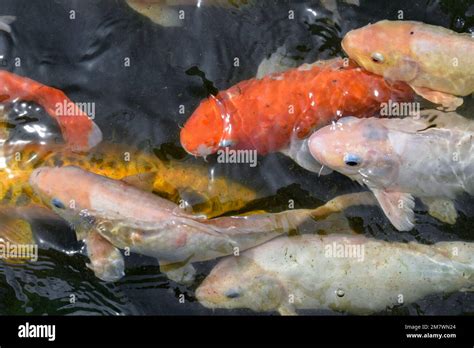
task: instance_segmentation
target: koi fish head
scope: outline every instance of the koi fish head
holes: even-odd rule
[[[217,152],[221,145],[224,133],[224,121],[223,116],[219,108],[218,101],[213,97],[210,98],[202,102],[185,124],[181,131],[180,136],[181,145],[191,155],[204,157]]]
[[[55,212],[66,220],[72,222],[79,217],[81,211],[87,210],[90,206],[89,195],[84,189],[85,185],[92,184],[87,176],[84,176],[84,171],[79,168],[71,166],[58,168],[48,167],[41,167],[34,170],[31,175],[29,180],[30,184],[35,191],[48,206]]]
[[[203,282],[196,291],[196,296],[200,303],[208,308],[224,308],[228,309],[243,308],[248,308],[258,311],[267,311],[277,309],[284,298],[284,293],[282,288],[275,279],[267,275],[250,259],[243,256],[237,257],[229,257],[222,260],[217,264],[210,274]]]
[[[417,69],[417,64],[413,61],[409,59],[410,55],[410,40],[415,34],[416,28],[415,22],[405,21],[392,21],[385,20],[357,29],[353,30],[347,33],[342,41],[342,47],[349,57],[357,62],[358,65],[371,72],[394,81],[403,81],[408,82],[416,77]]]
[[[398,157],[391,145],[388,130],[378,118],[359,119],[354,117],[346,117],[331,125],[317,131],[310,137],[308,145],[311,153],[316,160],[324,165],[371,187],[386,187],[397,178],[400,162]]]

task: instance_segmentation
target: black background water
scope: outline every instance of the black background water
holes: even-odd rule
[[[467,33],[474,28],[474,1],[361,1],[360,7],[338,2],[338,15],[325,8],[319,1],[256,1],[253,5],[241,8],[209,6],[182,6],[187,16],[182,27],[162,27],[130,9],[124,1],[100,0],[58,1],[0,0],[0,15],[16,15],[12,35],[0,32],[0,54],[8,70],[61,89],[74,101],[95,103],[96,121],[103,131],[106,141],[116,141],[145,148],[175,148],[171,144],[178,146],[179,128],[203,98],[214,89],[225,89],[240,81],[254,76],[261,61],[282,46],[300,63],[341,55],[340,40],[348,30],[383,19],[397,19],[398,11],[402,9],[405,18],[443,26]],[[40,261],[24,265],[7,265],[0,262],[0,314],[204,314],[208,313],[231,314],[253,313],[245,310],[231,311],[209,311],[199,305],[193,297],[194,287],[187,288],[168,281],[160,272],[156,260],[136,255],[127,258],[126,277],[117,283],[109,284],[98,280],[86,266],[87,259],[79,253],[67,254],[52,249],[40,251]],[[263,198],[253,203],[248,209],[285,210],[289,199],[294,199],[296,207],[313,207],[339,194],[363,189],[338,174],[320,178],[298,167],[290,160],[278,154],[259,159],[258,171],[243,165],[221,165],[211,158],[208,167],[216,173],[235,178],[257,190]],[[465,196],[457,206],[462,207],[459,222],[453,226],[443,225],[421,211],[417,211],[418,224],[415,230],[403,233],[395,231],[377,208],[352,208],[347,213],[356,231],[379,239],[431,243],[443,240],[472,240],[473,200]],[[384,314],[474,314],[474,295],[465,292],[431,296],[417,303],[388,310]],[[72,234],[65,226],[36,226],[50,245],[77,251],[77,245],[63,235]],[[197,285],[213,266],[212,262],[199,265],[200,274]],[[473,115],[472,97],[460,111],[465,116]],[[294,10],[295,20],[288,20],[288,10]],[[21,67],[14,67],[15,57],[21,57]],[[185,105],[185,114],[179,114],[179,105]],[[240,67],[233,66],[235,56],[239,58]],[[130,58],[130,67],[123,66],[125,58]],[[309,311],[307,313],[334,314],[329,312]],[[70,10],[75,10],[75,19],[70,19]],[[180,294],[185,294],[185,303],[180,303]]]

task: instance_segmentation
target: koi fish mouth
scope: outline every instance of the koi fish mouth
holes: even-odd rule
[[[200,145],[197,150],[197,154],[202,157],[205,157],[215,152],[211,147],[208,147],[204,145]]]
[[[196,291],[195,296],[196,294],[196,297],[203,306],[207,308],[216,308],[218,305],[223,303],[223,302],[220,298],[219,293],[210,286],[200,286]]]
[[[194,156],[199,156],[204,157],[217,152],[220,147],[220,143],[223,137],[224,131],[225,133],[222,107],[215,97],[210,97],[202,102],[186,122],[180,132],[180,141],[182,146],[186,152]]]
[[[317,161],[323,165],[325,165],[323,151],[324,153],[324,141],[322,141],[316,131],[310,138],[308,142],[308,146],[311,154],[315,159]]]
[[[218,150],[210,146],[203,145],[199,145],[196,149],[195,151],[192,151],[187,148],[186,148],[185,144],[182,144],[183,149],[189,154],[193,156],[204,157],[205,157],[214,153]]]
[[[181,130],[180,139],[181,145],[184,150],[189,154],[193,156],[205,157],[212,154],[216,152],[220,148],[216,144],[211,141],[210,143],[206,141],[199,142],[195,140],[193,136],[196,133],[188,131],[190,130],[186,127]]]

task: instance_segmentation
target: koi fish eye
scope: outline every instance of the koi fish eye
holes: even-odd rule
[[[360,164],[362,161],[362,160],[358,155],[354,154],[345,154],[343,161],[348,166],[354,167],[360,165]]]
[[[65,205],[58,199],[57,198],[53,198],[51,201],[52,206],[54,206],[56,208],[61,209],[65,209]]]
[[[371,58],[373,62],[378,63],[383,63],[384,61],[384,57],[381,53],[377,52],[373,52],[375,53],[372,53]]]
[[[240,293],[236,290],[234,289],[230,289],[232,290],[229,290],[224,294],[227,298],[232,299],[240,297]]]

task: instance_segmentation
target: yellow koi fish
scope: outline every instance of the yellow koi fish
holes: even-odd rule
[[[241,209],[245,204],[257,197],[256,192],[238,183],[230,181],[222,177],[210,177],[206,167],[201,165],[192,165],[174,160],[164,162],[154,155],[121,145],[103,143],[86,154],[73,152],[63,147],[54,147],[34,145],[27,145],[17,151],[14,147],[9,150],[2,147],[4,157],[0,157],[0,204],[12,206],[25,206],[32,203],[41,204],[40,200],[30,187],[28,181],[32,171],[40,166],[59,167],[73,165],[94,173],[114,179],[125,180],[133,185],[156,192],[161,196],[179,204],[185,204],[182,207],[190,206],[193,213],[214,217],[229,211]],[[197,202],[184,203],[197,196]]]

